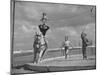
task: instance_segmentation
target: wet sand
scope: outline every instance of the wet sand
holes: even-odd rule
[[[28,55],[28,54],[20,56],[15,56],[13,59],[14,62],[13,63],[14,67],[12,71],[14,73],[30,73],[49,72],[62,71],[66,71],[81,70],[94,69],[96,68],[96,64],[95,61],[96,63],[95,56],[95,49],[88,49],[87,52],[88,58],[87,60],[83,60],[82,58],[82,54],[81,50],[76,50],[78,51],[74,50],[69,52],[69,54],[68,59],[65,59],[62,52],[60,51],[56,52],[52,52],[54,51],[47,53],[49,52],[46,52],[42,60],[39,64],[35,65],[32,63],[33,58],[33,54]],[[15,68],[18,67],[20,68]],[[19,67],[20,66],[22,67]]]

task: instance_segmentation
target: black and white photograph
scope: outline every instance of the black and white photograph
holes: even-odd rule
[[[96,69],[96,6],[94,5],[87,5],[75,4],[59,3],[45,2],[29,1],[15,0],[11,0],[11,12],[10,10],[11,16],[10,15],[11,19],[11,73],[12,75],[19,74],[27,74],[44,73],[70,71],[90,70]]]

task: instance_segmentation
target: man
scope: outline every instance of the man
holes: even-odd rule
[[[86,38],[87,34],[83,32],[81,34],[82,44],[82,48],[83,60],[86,59],[87,59],[86,50],[86,48],[88,44],[86,43],[88,43],[88,39]]]
[[[41,20],[39,20],[43,22],[41,23],[43,24],[39,25],[39,28],[44,38],[46,34],[46,33],[49,28],[50,27],[46,25],[47,20],[46,13],[43,13],[43,16]]]
[[[69,47],[73,45],[71,43],[68,39],[68,36],[65,36],[65,41],[64,41],[62,46],[64,47],[65,53],[64,51],[65,55],[65,59],[67,59],[68,51],[69,53]]]

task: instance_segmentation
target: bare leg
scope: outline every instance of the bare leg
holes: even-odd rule
[[[83,47],[82,50],[83,56],[83,60],[86,59],[87,59],[86,51],[86,47]]]
[[[36,63],[40,62],[38,61],[39,59],[39,53],[37,53],[36,56]]]
[[[47,42],[45,45],[41,46],[41,50],[39,56],[40,59],[44,56],[45,52],[47,49]]]
[[[42,57],[43,51],[42,49],[39,54],[39,57],[38,62],[40,62]]]
[[[67,59],[67,53],[66,55],[67,48],[65,46],[65,59]]]
[[[33,63],[37,62],[36,61],[36,52],[34,50],[34,54]]]
[[[68,47],[65,47],[65,59],[67,59],[68,54],[69,50]]]
[[[67,57],[68,55],[69,49],[67,47],[66,55],[67,53]]]
[[[47,50],[47,46],[48,45],[44,46],[42,56],[41,54],[41,59],[44,55],[46,50]]]

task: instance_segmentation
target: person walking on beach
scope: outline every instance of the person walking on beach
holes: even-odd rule
[[[65,36],[65,40],[62,45],[63,48],[64,46],[64,51],[65,59],[67,59],[68,54],[70,45],[72,48],[72,45],[70,41],[68,40],[68,36]]]

